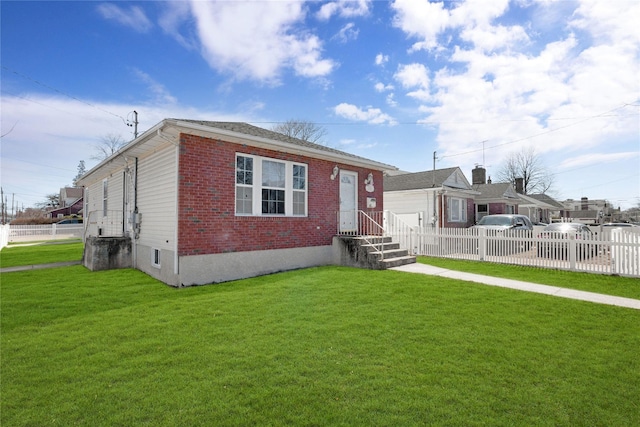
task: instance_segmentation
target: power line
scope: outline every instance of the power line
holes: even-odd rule
[[[570,124],[563,126],[555,128],[533,135],[509,141],[503,143],[490,146],[485,148],[490,149],[504,146],[534,138],[574,126],[592,119],[600,117],[604,117],[608,114],[612,112],[626,107],[627,106],[637,106],[633,104],[626,104],[625,104],[597,115],[591,116]],[[455,157],[458,156],[475,153],[483,150],[484,148],[481,148],[459,153],[443,156],[441,158]]]
[[[113,116],[121,119],[126,126],[127,122],[125,118],[119,115],[85,101],[51,86],[26,75],[15,70],[9,68],[2,64],[2,68],[16,75],[33,82],[41,86],[54,91],[62,95],[79,102],[89,106],[97,109],[103,112]]]

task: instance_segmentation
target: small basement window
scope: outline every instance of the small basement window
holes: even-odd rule
[[[153,267],[161,268],[161,250],[159,249],[152,249],[152,258],[151,263]]]

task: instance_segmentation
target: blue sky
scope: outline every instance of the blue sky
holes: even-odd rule
[[[132,111],[138,111],[140,132],[167,118],[244,121],[267,128],[290,119],[305,119],[327,128],[327,145],[414,172],[433,168],[433,151],[437,151],[437,168],[460,166],[470,180],[473,166],[484,163],[489,176],[496,176],[508,154],[533,147],[555,180],[553,195],[560,200],[571,198],[607,199],[622,209],[640,205],[640,30],[640,2],[633,0],[574,1],[526,0],[431,2],[423,0],[312,2],[277,0],[237,1],[50,2],[1,1],[1,174],[3,190],[21,206],[29,207],[72,182],[81,159],[91,168],[99,140],[109,133],[132,139]]]

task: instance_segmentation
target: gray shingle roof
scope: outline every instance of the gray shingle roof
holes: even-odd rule
[[[551,197],[545,194],[529,194],[528,196],[537,200],[538,200],[555,207],[559,209],[565,209],[565,208],[562,204]]]
[[[349,153],[345,152],[326,146],[295,138],[276,132],[267,129],[241,122],[204,121],[200,120],[178,119],[168,119],[188,123],[192,123],[200,125],[239,133],[243,134],[272,140],[319,150],[357,159],[371,161],[369,159]]]
[[[472,185],[473,189],[481,193],[480,196],[476,197],[477,200],[490,199],[501,199],[506,197],[505,194],[510,192],[514,193],[513,197],[517,198],[515,191],[510,183],[494,183],[490,184],[478,184]]]
[[[435,174],[435,187],[441,187],[444,181],[452,175],[458,168],[453,166],[453,168],[439,169],[432,171],[427,171],[390,176],[384,176],[384,191],[399,191],[421,189],[431,188],[434,184],[434,172]]]

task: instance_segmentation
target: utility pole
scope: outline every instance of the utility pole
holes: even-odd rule
[[[133,110],[134,118],[133,124],[129,123],[127,117],[127,121],[126,125],[130,127],[134,127],[134,139],[136,139],[138,135],[138,115],[137,111]]]
[[[134,139],[137,138],[138,134],[138,115],[137,111],[133,110],[134,116]]]
[[[3,190],[0,186],[0,202],[1,218],[2,224],[5,224],[5,214],[4,195]]]

